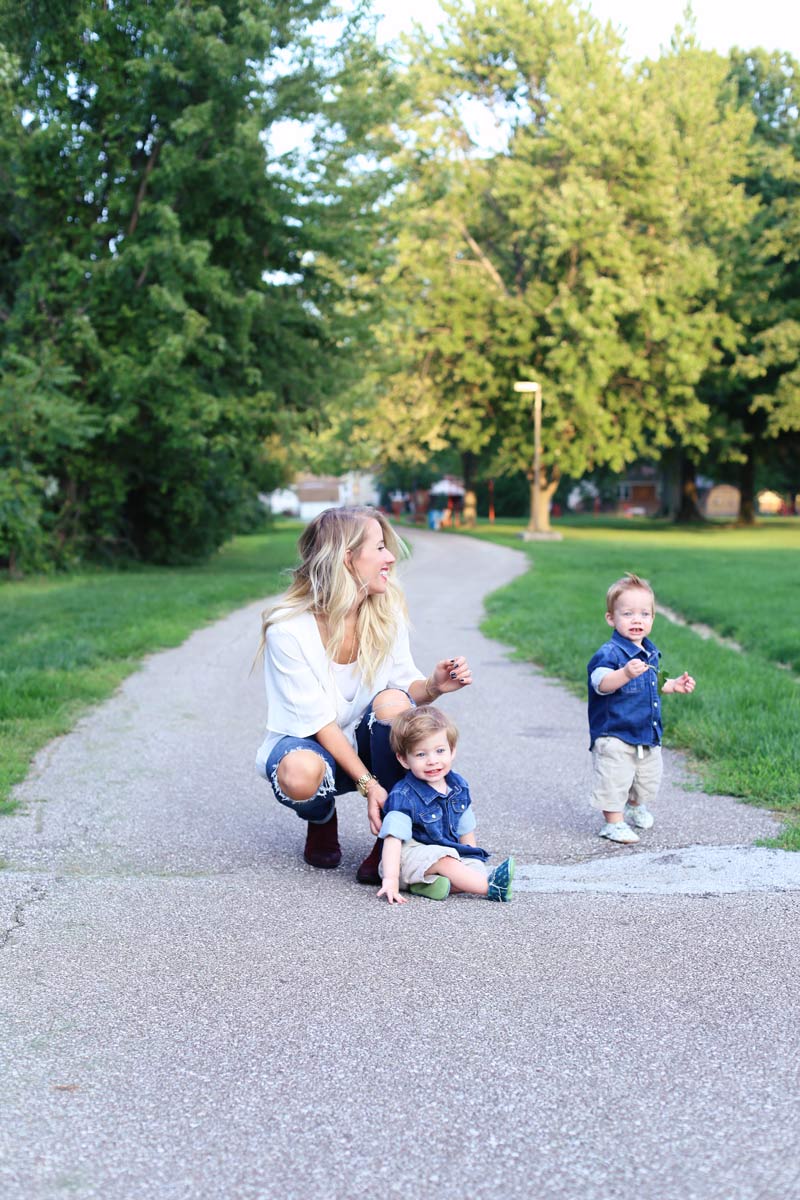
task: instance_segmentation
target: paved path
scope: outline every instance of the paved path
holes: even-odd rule
[[[478,683],[446,703],[463,731],[458,764],[473,786],[482,842],[501,854],[514,850],[522,863],[515,902],[506,908],[463,897],[391,908],[354,883],[353,870],[369,844],[360,797],[342,801],[343,868],[323,874],[301,863],[301,823],[272,801],[251,765],[264,717],[260,679],[249,674],[260,604],[194,634],[181,648],[151,658],[115,695],[43,754],[22,790],[24,810],[0,824],[0,1001],[3,1067],[0,1112],[0,1194],[7,1200],[162,1200],[336,1200],[433,1194],[440,1200],[779,1200],[799,1196],[797,930],[800,857],[751,848],[776,827],[769,814],[694,791],[681,757],[669,754],[657,825],[636,848],[613,848],[596,837],[596,818],[586,805],[589,769],[584,704],[477,632],[482,596],[526,567],[521,554],[475,541],[418,531],[405,577],[415,628],[413,644],[423,670],[445,653],[468,653]]]

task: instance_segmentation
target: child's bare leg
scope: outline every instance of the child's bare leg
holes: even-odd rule
[[[603,810],[603,815],[607,823],[612,824],[620,823],[624,820],[624,815],[623,811],[607,811]]]
[[[428,868],[426,874],[442,875],[450,880],[451,886],[459,891],[479,895],[488,895],[488,881],[483,875],[461,861],[450,856],[444,856]]]
[[[473,859],[465,859],[461,859],[462,864],[467,866],[472,872],[476,874],[479,879],[484,878],[488,878],[489,872],[488,866],[479,860]],[[462,889],[455,885],[451,886],[451,894],[459,894]]]

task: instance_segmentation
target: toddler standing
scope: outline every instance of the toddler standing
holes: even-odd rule
[[[640,841],[635,829],[648,830],[655,821],[648,806],[657,796],[662,774],[661,744],[662,726],[659,687],[662,693],[692,693],[696,681],[685,671],[679,678],[666,678],[660,670],[660,653],[649,637],[655,614],[654,592],[648,582],[631,573],[613,583],[607,592],[605,620],[615,633],[601,646],[588,663],[588,706],[593,772],[591,806],[601,810],[606,822],[599,835],[622,845]]]

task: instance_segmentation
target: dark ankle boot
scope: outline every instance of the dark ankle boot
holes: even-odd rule
[[[370,852],[357,869],[356,878],[358,882],[377,886],[381,885],[381,878],[377,871],[381,858],[383,843],[382,838],[377,838],[375,844]]]
[[[315,867],[323,869],[337,868],[341,860],[341,850],[338,839],[338,825],[336,809],[328,821],[323,824],[308,823],[307,834],[303,856],[306,862]]]

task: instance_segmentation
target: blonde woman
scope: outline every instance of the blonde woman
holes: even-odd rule
[[[306,527],[298,542],[301,561],[285,596],[262,616],[262,643],[267,703],[267,733],[257,755],[257,767],[271,784],[277,799],[308,824],[303,858],[317,868],[335,868],[342,858],[337,829],[336,796],[357,790],[366,798],[369,827],[377,839],[387,793],[404,773],[389,745],[390,724],[399,713],[469,685],[473,680],[467,661],[459,656],[440,659],[426,679],[411,656],[405,601],[391,570],[404,548],[381,512],[370,508],[327,508]],[[360,882],[378,885],[381,844],[379,839],[356,873]]]

